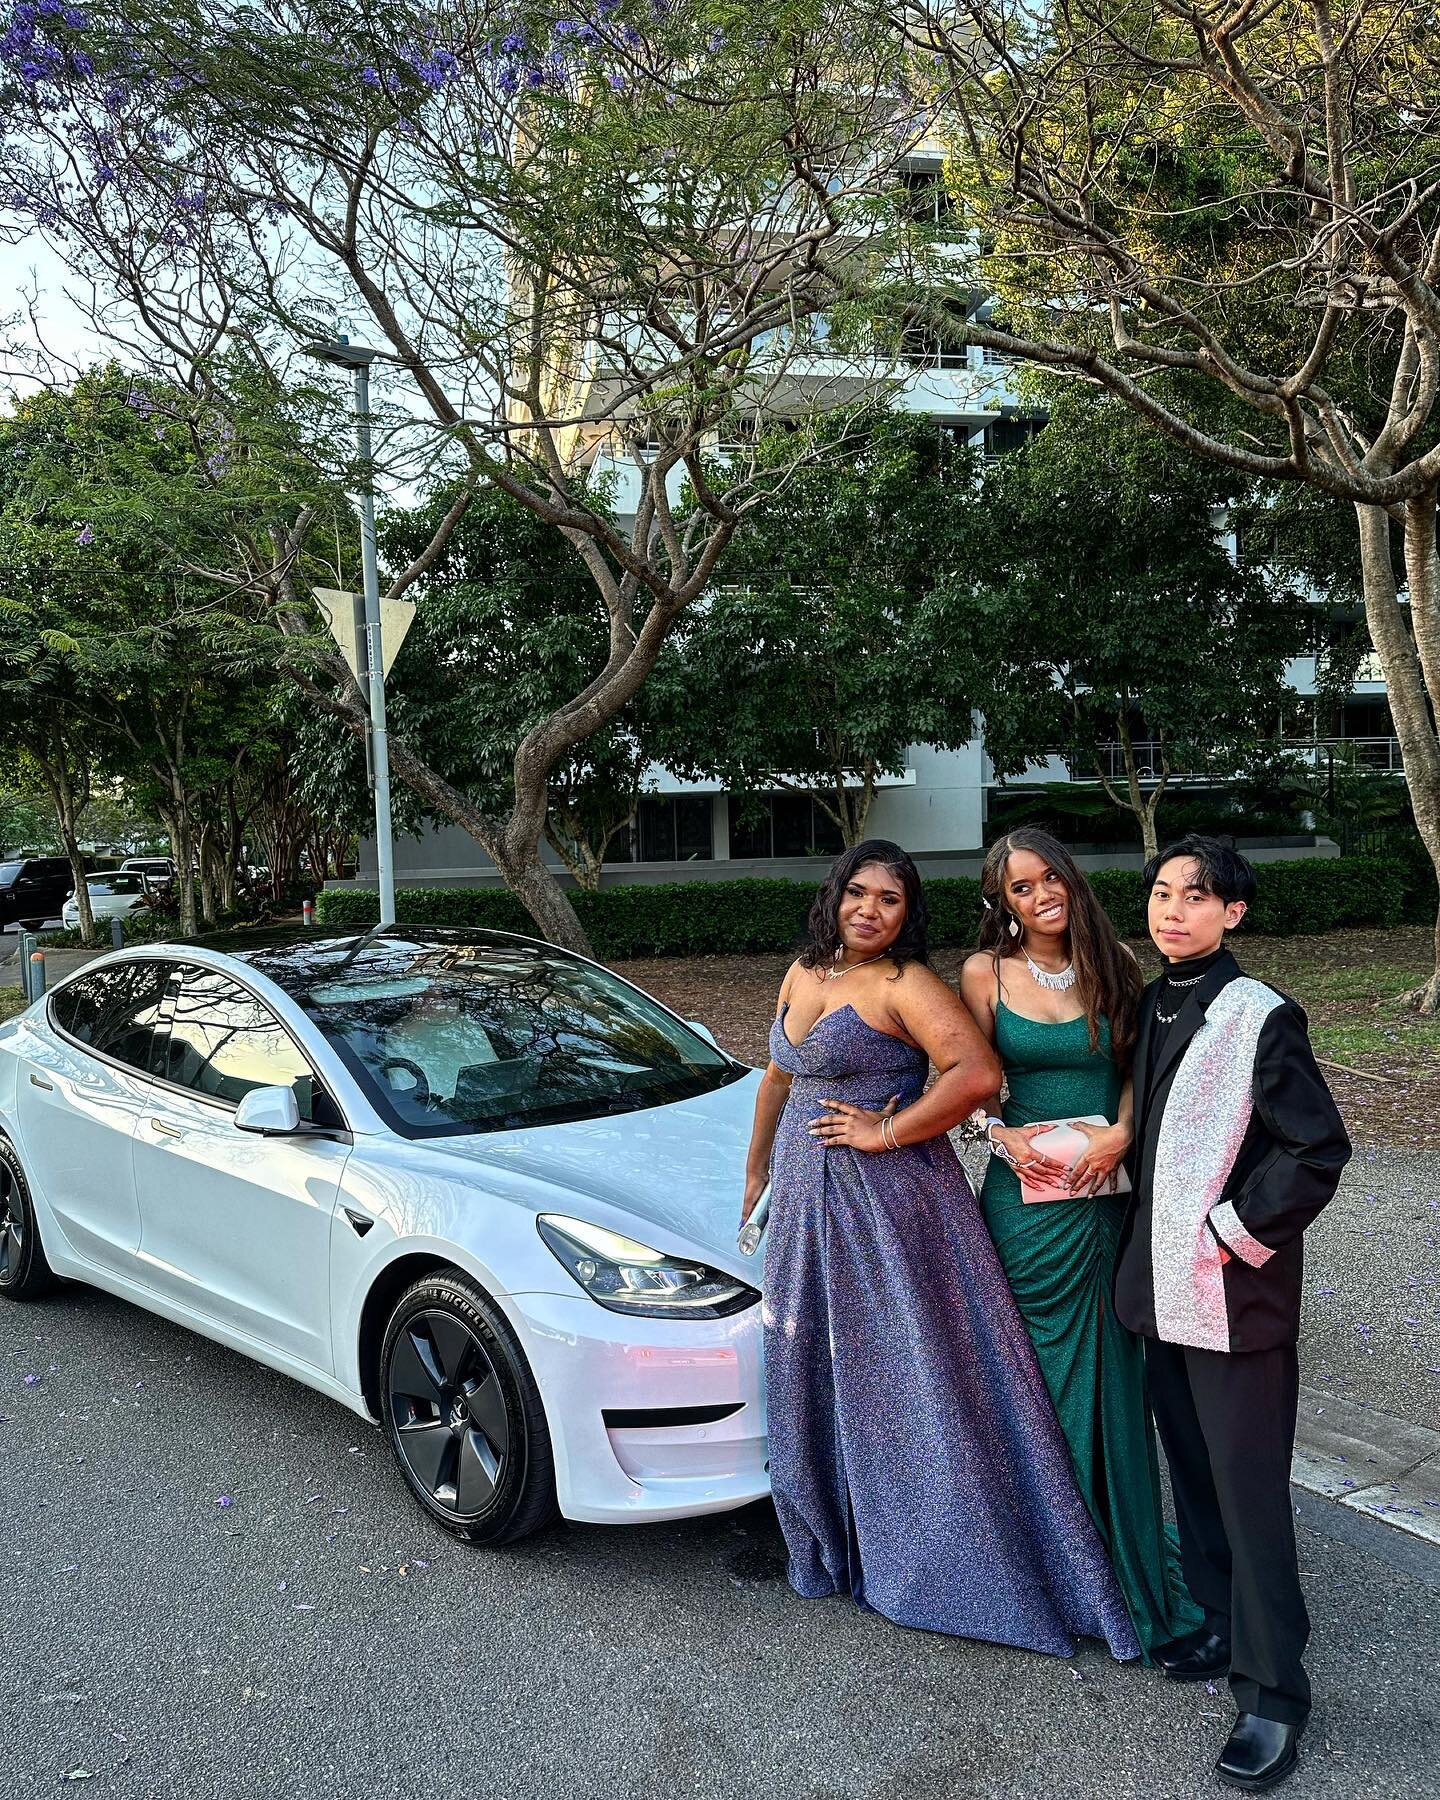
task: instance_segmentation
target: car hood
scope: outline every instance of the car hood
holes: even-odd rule
[[[631,1235],[652,1236],[654,1249],[706,1254],[717,1266],[755,1280],[760,1257],[747,1258],[737,1251],[740,1209],[759,1073],[753,1070],[742,1079],[701,1097],[601,1118],[443,1140],[444,1159],[505,1174],[510,1195],[542,1211],[566,1211]],[[428,1147],[440,1151],[442,1141],[430,1140]]]

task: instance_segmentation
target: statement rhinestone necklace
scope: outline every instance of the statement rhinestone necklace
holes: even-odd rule
[[[837,966],[825,971],[825,979],[830,982],[858,969],[886,958],[888,951],[876,956],[848,966]],[[843,950],[836,955],[843,954]]]
[[[1029,972],[1038,986],[1049,991],[1066,991],[1073,987],[1077,979],[1073,961],[1057,972],[1048,971],[1037,965],[1028,952],[1024,952]]]
[[[1204,978],[1204,973],[1180,980],[1175,979],[1167,971],[1161,991],[1161,995],[1157,995],[1155,1014],[1156,1022],[1166,1026],[1172,1025],[1179,1016],[1184,1004],[1183,996],[1174,1013],[1168,1014],[1162,1011],[1160,1001],[1166,989],[1174,989],[1183,993],[1197,986]]]

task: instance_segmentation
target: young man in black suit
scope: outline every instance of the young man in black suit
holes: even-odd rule
[[[1289,1483],[1298,1398],[1297,1350],[1304,1228],[1333,1196],[1350,1153],[1349,1138],[1309,1045],[1305,1014],[1298,1004],[1243,974],[1224,942],[1255,896],[1255,873],[1245,859],[1215,840],[1192,835],[1163,850],[1145,869],[1150,933],[1166,962],[1162,975],[1145,989],[1134,1068],[1135,1134],[1131,1198],[1116,1271],[1115,1306],[1122,1322],[1145,1337],[1150,1394],[1172,1478],[1185,1578],[1206,1619],[1203,1628],[1155,1653],[1170,1679],[1201,1680],[1228,1672],[1239,1716],[1215,1769],[1222,1782],[1251,1791],[1269,1787],[1290,1773],[1311,1700],[1302,1658],[1310,1627],[1299,1581]]]

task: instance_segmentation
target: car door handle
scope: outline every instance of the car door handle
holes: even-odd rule
[[[54,1084],[31,1072],[28,1077],[31,1085],[44,1091],[54,1091]]]
[[[151,1116],[149,1123],[152,1129],[160,1135],[175,1139],[183,1138],[183,1131],[162,1119]]]

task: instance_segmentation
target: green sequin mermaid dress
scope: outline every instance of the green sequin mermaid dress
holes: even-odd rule
[[[1052,1397],[1082,1495],[1109,1553],[1144,1652],[1193,1630],[1202,1620],[1180,1576],[1174,1533],[1164,1523],[1154,1434],[1146,1398],[1142,1345],[1119,1322],[1112,1307],[1112,1281],[1126,1199],[1114,1196],[1076,1197],[1026,1205],[1015,1173],[999,1158],[991,1159],[980,1198],[985,1218]],[[1112,1056],[1108,1021],[1102,1021],[1099,1050],[1092,1052],[1085,1018],[1056,1024],[1031,1020],[996,1002],[996,1044],[1010,1092],[1003,1115],[1008,1126],[1094,1114],[1116,1118],[1122,1079]]]

